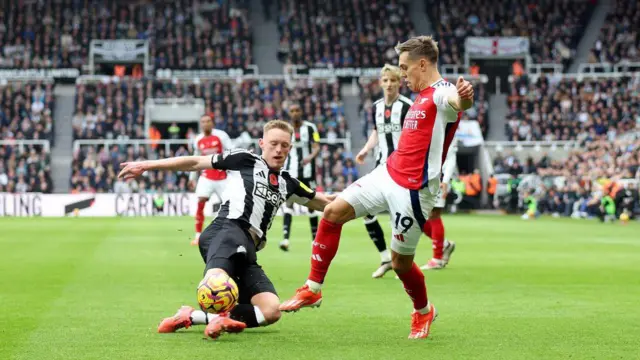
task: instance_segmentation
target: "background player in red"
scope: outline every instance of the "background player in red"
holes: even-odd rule
[[[214,193],[217,197],[215,206],[223,202],[223,194],[226,182],[227,174],[225,170],[209,169],[201,171],[196,187],[196,194],[198,198],[198,205],[195,217],[195,236],[190,245],[198,245],[200,235],[202,232],[204,220],[204,209],[206,204]],[[200,125],[202,132],[195,138],[193,146],[194,155],[209,155],[220,154],[224,151],[233,148],[233,143],[228,134],[224,131],[218,129],[214,129],[214,123],[212,117],[208,115],[203,115],[200,119]],[[198,174],[195,172],[191,175],[193,181]]]
[[[310,274],[304,286],[297,290],[296,295],[279,306],[282,311],[296,311],[303,307],[318,307],[322,301],[321,288],[331,262],[337,251],[343,224],[358,217],[385,211],[390,212],[393,237],[391,243],[393,268],[403,284],[407,293],[412,300],[414,308],[412,315],[410,339],[427,338],[432,323],[437,315],[435,307],[428,300],[424,275],[413,260],[418,242],[427,225],[426,220],[436,201],[441,179],[442,164],[456,131],[462,112],[473,105],[473,87],[460,76],[455,86],[443,80],[437,68],[438,52],[437,44],[429,35],[412,38],[396,47],[399,57],[399,66],[409,89],[419,94],[404,119],[403,128],[397,149],[390,156],[385,167],[379,167],[350,186],[333,202],[326,207],[312,251]]]

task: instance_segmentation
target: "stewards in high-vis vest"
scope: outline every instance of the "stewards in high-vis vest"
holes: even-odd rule
[[[494,175],[495,174],[491,174],[490,177],[487,182],[487,192],[489,200],[489,207],[493,209],[495,207],[494,205],[494,201],[495,195],[497,188],[497,180]]]

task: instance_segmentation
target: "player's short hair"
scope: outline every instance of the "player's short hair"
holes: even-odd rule
[[[295,101],[291,101],[287,106],[287,109],[291,109],[290,108],[295,106],[301,108],[301,107],[300,103]]]
[[[384,76],[384,75],[388,74],[399,79],[401,78],[401,72],[399,67],[393,65],[387,64],[386,63],[382,69],[381,69],[380,73],[380,77]]]
[[[269,131],[273,129],[279,129],[289,133],[289,134],[293,135],[294,131],[291,125],[287,122],[282,120],[277,119],[269,121],[264,125],[263,130],[263,134],[265,134]]]
[[[402,43],[398,43],[395,48],[398,55],[404,52],[408,52],[411,58],[424,57],[432,63],[436,64],[439,56],[438,43],[430,36],[416,36],[418,37],[413,37]]]

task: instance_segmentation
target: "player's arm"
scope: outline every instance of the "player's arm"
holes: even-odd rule
[[[470,82],[466,81],[461,77],[459,77],[455,87],[452,86],[438,87],[434,93],[433,99],[437,107],[441,109],[459,112],[465,111],[473,106],[474,92],[473,87]]]
[[[326,205],[335,199],[337,195],[330,195],[322,193],[319,193],[303,184],[298,179],[287,176],[287,184],[289,188],[290,199],[299,204],[307,207],[313,210],[323,211]]]
[[[157,160],[153,160],[121,163],[122,170],[117,177],[124,179],[131,179],[139,176],[146,171],[152,170],[185,171],[199,171],[207,169],[230,170],[237,170],[250,159],[254,156],[246,151],[242,150],[233,152],[227,150],[224,154],[220,154],[201,156],[189,156],[175,157]]]
[[[312,134],[311,139],[310,138],[312,150],[310,154],[307,158],[303,159],[303,162],[305,165],[309,163],[319,154],[320,150],[320,136],[316,126],[312,126],[313,130]]]

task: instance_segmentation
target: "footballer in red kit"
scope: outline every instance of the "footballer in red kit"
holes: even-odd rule
[[[440,187],[442,167],[448,148],[452,141],[462,112],[472,107],[474,93],[472,85],[460,76],[455,85],[444,80],[437,69],[438,50],[437,43],[429,36],[418,36],[396,46],[401,74],[410,90],[419,94],[406,114],[397,149],[389,156],[386,167],[380,166],[348,187],[339,197],[325,208],[312,251],[310,272],[306,282],[291,299],[281,304],[280,311],[296,311],[304,307],[318,307],[323,301],[321,290],[330,265],[337,251],[343,224],[356,218],[388,211],[391,216],[392,239],[391,244],[393,268],[413,303],[414,310],[411,315],[410,339],[426,338],[437,315],[435,307],[428,299],[424,275],[413,259],[421,234],[427,230],[427,220],[436,202]]]
[[[200,235],[202,231],[205,217],[204,212],[205,205],[214,194],[216,194],[215,205],[220,205],[223,201],[223,196],[227,175],[226,171],[214,169],[207,169],[202,171],[196,185],[196,195],[198,198],[198,205],[195,220],[195,236],[191,244],[198,245]],[[200,120],[200,125],[202,132],[196,137],[193,145],[194,151],[194,155],[209,155],[220,154],[227,150],[233,148],[233,143],[229,136],[225,131],[214,129],[214,122],[210,115],[203,115]],[[192,173],[192,180],[195,180],[196,172]]]

